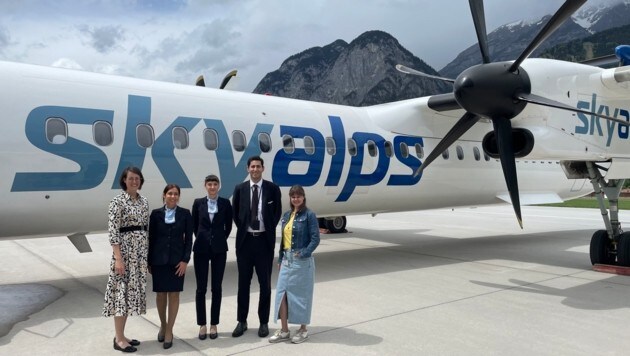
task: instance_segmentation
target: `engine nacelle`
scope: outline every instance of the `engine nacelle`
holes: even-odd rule
[[[531,131],[523,128],[512,128],[512,140],[516,159],[517,158],[521,158],[526,156],[531,153],[534,147],[534,136]],[[485,153],[486,153],[491,157],[496,159],[500,158],[496,138],[494,131],[490,131],[485,135],[482,141],[482,147]]]

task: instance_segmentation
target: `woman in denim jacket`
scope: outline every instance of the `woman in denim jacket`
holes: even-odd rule
[[[303,187],[299,185],[294,185],[289,192],[291,210],[284,213],[281,220],[282,226],[282,236],[278,260],[280,271],[276,287],[275,320],[281,319],[281,329],[276,331],[268,341],[272,343],[289,340],[290,334],[287,323],[296,324],[301,324],[300,328],[291,340],[294,343],[300,343],[306,340],[308,336],[306,325],[310,323],[313,296],[315,264],[312,255],[320,240],[318,222],[315,213],[306,207],[306,200]]]

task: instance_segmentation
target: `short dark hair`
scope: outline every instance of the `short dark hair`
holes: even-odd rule
[[[127,188],[125,181],[129,172],[133,173],[140,176],[140,181],[141,181],[139,189],[141,189],[143,185],[144,181],[144,178],[141,171],[138,167],[132,166],[128,166],[128,167],[124,169],[119,180],[119,183],[122,189],[126,192]]]
[[[247,167],[249,167],[252,161],[260,161],[262,166],[264,167],[264,160],[259,156],[251,156],[250,158],[249,156],[247,163]]]
[[[204,185],[209,182],[215,182],[220,184],[220,182],[219,177],[213,174],[209,174],[211,175],[206,176],[204,180]]]
[[[289,205],[293,210],[293,205],[291,201],[291,196],[296,195],[304,197],[304,200],[301,209],[305,209],[306,207],[306,198],[304,189],[301,185],[297,184],[292,186],[289,191]]]

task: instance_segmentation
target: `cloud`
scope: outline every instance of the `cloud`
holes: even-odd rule
[[[11,37],[9,32],[7,28],[3,26],[0,26],[0,53],[3,53],[5,49],[9,46],[11,41]]]
[[[117,44],[125,39],[124,33],[126,33],[121,26],[117,26],[109,25],[97,27],[91,27],[87,25],[81,25],[77,27],[81,33],[88,36],[92,47],[100,53],[107,53],[114,49],[117,45]]]

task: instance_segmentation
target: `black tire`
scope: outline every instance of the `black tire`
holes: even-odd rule
[[[327,222],[325,218],[318,218],[318,224],[320,229],[327,229]]]
[[[590,245],[590,257],[592,265],[599,264],[606,264],[608,265],[615,264],[615,258],[614,251],[612,245],[612,241],[608,238],[608,234],[606,230],[598,230],[593,234]]]
[[[619,237],[617,245],[617,263],[619,266],[630,267],[630,232],[623,232]]]
[[[339,233],[346,232],[345,226],[346,227],[347,220],[345,216],[336,216],[335,218],[329,219],[326,220],[327,228],[328,229],[330,233]]]

